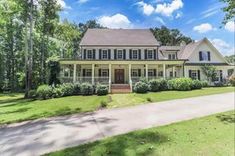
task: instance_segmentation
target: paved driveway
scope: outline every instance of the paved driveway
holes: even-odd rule
[[[7,156],[22,156],[20,155],[29,156],[38,155],[49,152],[62,149],[100,139],[106,137],[124,133],[139,129],[142,129],[157,126],[204,116],[215,113],[222,112],[234,109],[234,93],[225,93],[227,94],[222,94],[198,97],[155,103],[123,108],[103,110],[91,113],[80,115],[76,115],[52,118],[44,120],[32,121],[19,124],[14,124],[0,128],[0,155]]]

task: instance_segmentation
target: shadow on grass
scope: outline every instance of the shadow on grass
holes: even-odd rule
[[[235,122],[235,113],[231,113],[229,114],[225,114],[217,115],[216,117],[222,122],[226,124],[230,124],[230,123],[234,124]]]
[[[19,113],[23,113],[29,110],[31,108],[26,108],[28,107],[24,108],[20,108],[12,111],[8,111],[1,113],[0,111],[0,115],[4,114],[7,115],[5,114]]]
[[[65,156],[69,155],[72,156],[83,156],[94,155],[111,156],[109,155],[115,156],[136,155],[141,155],[139,156],[147,155],[151,155],[157,148],[156,146],[163,143],[167,142],[168,140],[167,136],[160,134],[157,132],[150,131],[146,131],[144,132],[140,132],[136,133],[136,132],[118,136],[110,138],[106,140],[93,142],[93,143],[86,144],[79,146],[71,148],[66,149],[64,150],[49,154],[45,154],[48,156],[52,156],[56,155]]]
[[[8,107],[18,105],[23,105],[36,100],[31,99],[28,99],[20,98],[18,99],[14,99],[4,100],[0,100],[0,107]]]

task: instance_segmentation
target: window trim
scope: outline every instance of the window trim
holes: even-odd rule
[[[151,49],[148,49],[147,52],[147,59],[152,59],[154,59],[154,55],[153,52],[155,52]],[[151,58],[149,56],[149,54],[151,54]]]
[[[131,76],[134,77],[139,77],[138,74],[139,76],[138,69],[132,69],[131,72]],[[135,73],[136,73],[136,75],[132,74]]]
[[[191,74],[190,77],[195,80],[199,79],[198,78],[198,70],[191,70]],[[192,75],[195,74],[194,76]]]
[[[102,52],[102,57],[101,58],[105,60],[108,59],[108,50],[107,49],[103,49]],[[106,58],[104,58],[104,52],[106,52]]]
[[[101,77],[105,77],[109,77],[109,73],[108,69],[101,69]],[[104,76],[105,74],[104,73],[108,74],[105,76]]]
[[[148,69],[148,76],[153,77],[154,77],[154,69]],[[150,74],[151,73],[153,74]]]
[[[85,58],[89,59],[93,59],[93,50],[91,49],[87,49],[87,54],[86,52],[87,57]],[[89,51],[91,55],[91,58],[89,58]]]
[[[122,53],[124,53],[123,49],[117,49],[117,59],[119,60],[124,59],[124,54]],[[122,57],[120,59],[119,56],[120,52]]]
[[[134,60],[138,60],[139,58],[138,54],[138,50],[137,49],[133,49],[132,52],[132,59]],[[136,57],[133,56],[135,56],[134,53],[136,53]]]
[[[92,69],[86,69],[85,72],[85,77],[89,77],[91,77],[92,75]],[[89,75],[89,74],[86,73],[90,73],[90,75],[90,76]]]

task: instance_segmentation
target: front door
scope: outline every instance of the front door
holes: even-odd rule
[[[115,83],[118,84],[123,84],[124,82],[124,69],[115,69]]]

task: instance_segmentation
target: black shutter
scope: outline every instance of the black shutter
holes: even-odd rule
[[[108,59],[111,59],[111,51],[112,50],[108,49]]]
[[[126,51],[127,50],[123,49],[123,58],[125,61],[126,57]]]
[[[189,76],[191,79],[191,76],[192,70],[189,70]]]
[[[156,78],[156,69],[154,69],[154,75]]]
[[[114,49],[114,59],[117,59],[117,49]]]
[[[83,58],[86,59],[86,49],[84,49],[84,53],[83,56],[84,54]]]
[[[93,51],[93,59],[96,59],[96,53],[95,55],[96,50],[94,48]]]
[[[200,70],[198,70],[198,80],[200,80]]]
[[[101,77],[101,69],[99,69],[99,77]]]
[[[154,60],[156,60],[156,49],[154,49]]]
[[[83,69],[83,75],[85,78],[86,74],[86,69]]]
[[[102,51],[103,50],[99,49],[99,59],[101,59],[101,55]]]
[[[224,81],[223,80],[223,73],[221,69],[220,71],[220,82]]]
[[[132,57],[132,49],[130,49],[129,52],[129,58],[131,61]]]
[[[212,60],[211,59],[210,52],[208,51],[207,53],[208,57],[208,61]]]
[[[146,76],[146,69],[144,69],[144,76]]]
[[[147,59],[147,49],[145,49],[145,59]]]
[[[138,49],[139,60],[141,60],[141,49]]]
[[[199,55],[199,60],[202,61],[202,52],[200,50]]]
[[[138,76],[141,77],[141,69],[138,69]]]

